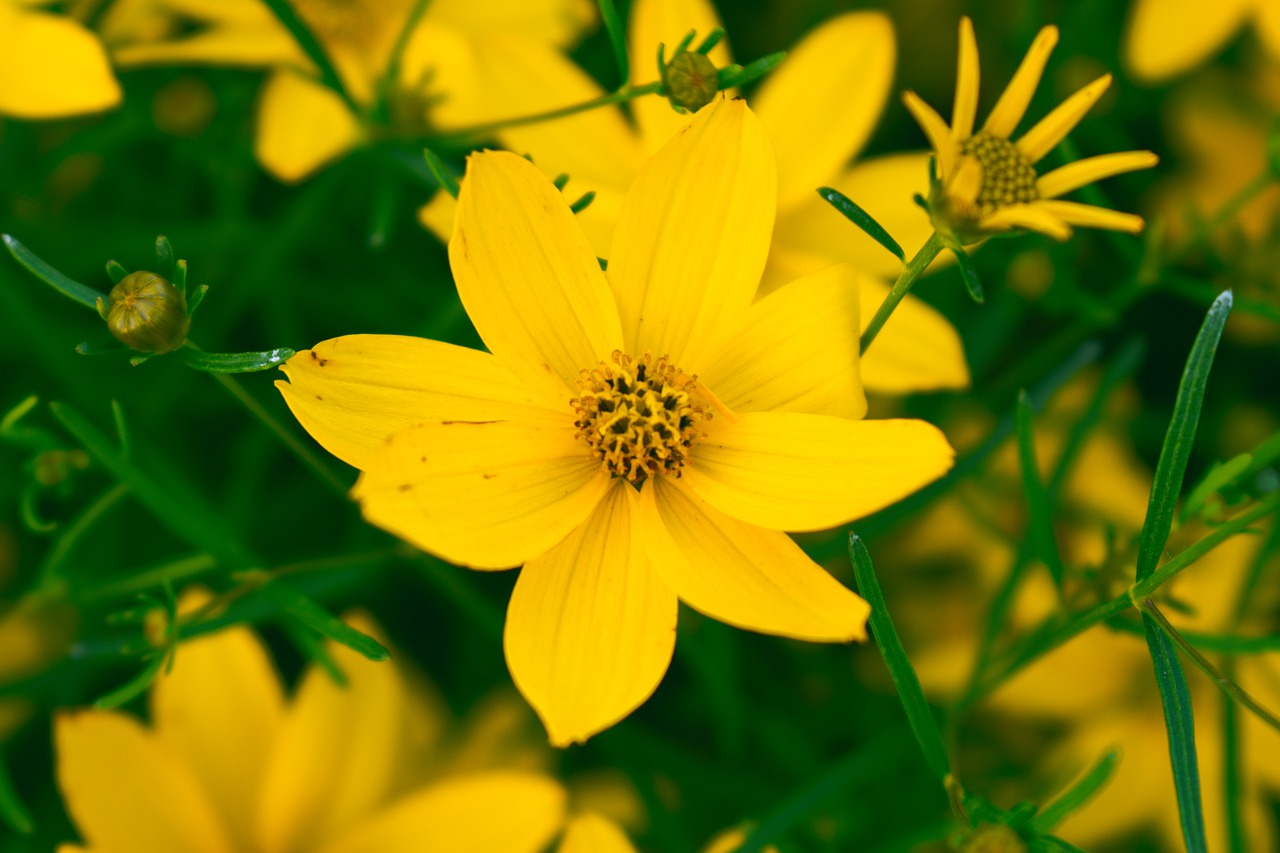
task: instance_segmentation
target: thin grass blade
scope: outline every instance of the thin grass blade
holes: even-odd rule
[[[629,63],[626,42],[625,27],[618,12],[613,0],[598,0],[598,5],[611,45],[620,76],[620,85],[625,86],[629,80]]]
[[[1047,567],[1057,587],[1062,588],[1064,568],[1054,534],[1050,501],[1046,487],[1040,476],[1035,453],[1033,413],[1027,393],[1024,389],[1019,393],[1015,415],[1018,448],[1023,489],[1026,497],[1030,519],[1030,531],[1037,554]]]
[[[1114,751],[1108,753],[1071,787],[1031,819],[1030,826],[1037,833],[1047,833],[1068,816],[1080,808],[1101,789],[1111,777],[1118,760],[1118,753]]]
[[[819,187],[817,193],[843,216],[905,264],[906,259],[904,250],[882,225],[861,207],[837,190],[829,187]]]
[[[267,580],[260,588],[260,593],[285,613],[306,627],[351,649],[372,661],[384,661],[390,658],[390,651],[375,639],[346,624],[331,614],[315,601],[294,587],[277,580]]]

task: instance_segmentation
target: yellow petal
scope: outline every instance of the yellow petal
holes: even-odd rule
[[[978,51],[972,21],[965,15],[961,20],[959,30],[959,38],[957,80],[951,127],[953,138],[958,141],[966,139],[971,135],[975,123],[980,89],[980,68]]]
[[[865,639],[865,623],[870,609],[866,602],[831,577],[784,534],[740,522],[714,509],[681,481],[662,477],[647,481],[641,493],[640,510],[645,538],[654,566],[666,582],[686,604],[714,618],[740,628],[812,641],[842,641]]]
[[[387,335],[352,335],[321,342],[311,350],[299,352],[281,367],[289,380],[275,383],[297,420],[326,450],[356,468],[364,468],[369,458],[393,432],[427,420],[487,421],[509,419],[564,421],[569,408],[566,400],[539,401],[493,354],[422,338]]]
[[[405,687],[394,663],[375,663],[331,641],[325,645],[349,683],[342,688],[317,665],[307,670],[270,753],[258,797],[259,806],[258,849],[276,851],[315,849],[370,815],[373,809],[383,802],[397,776],[397,763],[407,727]],[[367,618],[345,618],[362,632],[382,637],[381,632]]]
[[[590,517],[553,550],[528,562],[520,574],[509,604],[504,640],[507,663],[517,687],[542,718],[552,744],[560,747],[581,741],[623,719],[651,695],[666,672],[674,648],[677,598],[659,579],[642,548],[651,531],[634,529],[635,490],[618,478]]]
[[[555,853],[636,853],[636,849],[618,826],[602,816],[590,813],[577,816],[571,820]]]
[[[1273,59],[1280,58],[1280,5],[1268,0],[1258,0],[1255,6],[1255,28],[1260,41],[1267,49]]]
[[[939,179],[945,183],[949,180],[955,166],[958,150],[950,129],[937,111],[911,91],[907,91],[902,95],[905,105],[925,134],[934,153]]]
[[[860,359],[863,385],[869,392],[898,395],[968,387],[970,380],[963,344],[957,331],[944,316],[922,300],[909,295],[897,307],[875,339],[874,346]],[[870,321],[890,289],[887,283],[863,276],[860,291],[863,326]]]
[[[205,64],[238,67],[260,67],[288,63],[304,66],[307,61],[289,32],[280,26],[262,26],[255,23],[251,25],[216,27],[183,38],[159,41],[141,41],[112,49],[113,59],[122,67],[181,64]]]
[[[17,3],[0,3],[0,114],[26,119],[47,119],[101,111],[117,105],[121,99],[121,90],[113,75],[102,45],[90,31],[68,17],[20,7]]]
[[[169,853],[232,853],[234,848],[192,769],[129,717],[119,713],[86,711],[60,714],[55,718],[58,781],[69,813],[89,847],[109,851],[165,851]]]
[[[928,194],[928,155],[923,152],[879,157],[860,162],[827,184],[852,200],[874,217],[900,244],[909,258],[921,247],[932,233],[929,217],[912,199],[914,193]],[[779,212],[772,250],[773,254],[799,252],[815,256],[815,266],[790,270],[793,276],[807,274],[836,261],[850,262],[865,272],[882,277],[897,277],[902,263],[872,239],[846,220],[811,188],[808,200]]]
[[[699,359],[717,334],[737,323],[756,293],[768,251],[776,198],[776,179],[773,155],[759,123],[743,101],[718,99],[700,111],[693,123],[655,156],[640,174],[624,202],[609,259],[608,277],[616,295],[628,352],[668,356],[685,372],[698,373]]]
[[[507,152],[482,152],[468,157],[467,178],[459,198],[456,227],[449,245],[450,261],[462,303],[486,346],[533,389],[558,394],[575,387],[581,370],[593,368],[623,343],[616,309],[595,252],[574,219],[567,202],[538,168],[523,158]]]
[[[1064,101],[1018,140],[1016,147],[1034,164],[1051,151],[1082,119],[1108,88],[1112,79],[1111,74],[1106,74],[1076,92]]]
[[[1124,45],[1124,53],[1130,72],[1144,81],[1153,82],[1173,76],[1195,67],[1224,45],[1244,22],[1254,4],[1252,0],[1218,0],[1214,2],[1199,0],[1136,0],[1127,28]]]
[[[1140,233],[1145,225],[1142,217],[1136,215],[1070,201],[1054,200],[1035,202],[1035,207],[1041,208],[1051,215],[1071,225],[1132,233]]]
[[[513,34],[544,44],[562,47],[572,45],[596,20],[595,5],[589,0],[486,0],[483,4],[470,0],[432,0],[425,15],[432,24],[448,27],[470,36],[485,36],[497,34]]]
[[[194,770],[237,849],[250,849],[254,844],[258,807],[258,784],[262,778],[268,753],[276,741],[284,711],[284,700],[280,682],[265,648],[254,633],[244,628],[232,628],[182,643],[171,672],[156,679],[151,690],[151,715],[159,742]]]
[[[940,431],[926,422],[913,420],[857,421],[834,417],[786,412],[759,412],[740,415],[736,420],[713,419],[692,449],[692,464],[683,470],[683,480],[713,507],[746,523],[776,530],[802,531],[827,529],[881,509],[943,475],[951,466],[955,454]]]
[[[1014,76],[1005,89],[983,126],[984,131],[998,137],[1009,138],[1024,115],[1038,85],[1049,57],[1058,41],[1058,29],[1054,26],[1046,26],[1040,30]]]
[[[609,481],[598,460],[588,456],[583,440],[575,438],[571,416],[566,414],[563,427],[528,421],[499,421],[487,423],[431,422],[412,426],[394,434],[372,458],[353,491],[367,520],[450,562],[485,569],[510,568],[547,551],[587,517],[604,493]]]
[[[644,85],[660,79],[656,58],[659,44],[665,44],[665,57],[670,62],[677,46],[691,29],[697,32],[690,49],[695,48],[714,29],[722,25],[713,4],[707,0],[637,0],[632,5],[628,30],[629,65],[632,85]],[[653,154],[665,145],[672,136],[691,121],[691,116],[678,114],[663,98],[654,96],[637,99],[630,104],[648,154]],[[707,55],[717,67],[723,67],[733,62],[726,38]]]
[[[419,208],[418,215],[420,223],[431,232],[442,242],[447,243],[451,237],[454,229],[456,218],[457,202],[448,192],[441,190],[436,192],[428,203]]]
[[[331,845],[322,848],[322,853],[390,853],[394,851],[446,851],[450,853],[538,853],[546,848],[563,824],[567,798],[563,789],[554,779],[531,773],[504,771],[451,777],[402,798]]]
[[[1067,240],[1072,234],[1071,228],[1047,206],[1050,202],[1039,202],[1032,204],[1017,204],[999,208],[996,212],[985,217],[979,223],[982,230],[1001,231],[1016,229],[1024,229],[1034,231],[1059,240]]]
[[[747,839],[747,833],[741,829],[729,829],[715,836],[700,853],[735,853]],[[763,848],[762,853],[779,853],[775,845],[768,845]]]
[[[1037,180],[1037,191],[1041,199],[1052,199],[1106,178],[1136,170],[1152,168],[1159,163],[1158,157],[1151,151],[1130,151],[1113,153],[1074,161],[1045,174]]]
[[[837,16],[810,33],[790,52],[782,64],[765,79],[751,103],[776,151],[780,210],[806,198],[818,186],[829,182],[862,148],[881,116],[893,78],[895,59],[894,28],[889,16],[879,12],[859,12]]]
[[[328,88],[291,70],[279,70],[272,74],[263,88],[260,101],[255,153],[261,165],[282,181],[294,183],[327,163],[343,155],[358,143],[360,134],[356,121],[340,98]]]
[[[852,418],[863,417],[867,408],[859,373],[859,272],[849,265],[839,264],[791,283],[754,303],[744,315],[740,325],[730,330],[708,358],[698,377],[734,412],[775,411],[806,412]]]

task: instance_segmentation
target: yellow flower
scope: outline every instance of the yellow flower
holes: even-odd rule
[[[499,853],[539,853],[558,835],[565,817],[565,791],[549,776],[520,767],[472,763],[464,769],[448,759],[442,737],[445,721],[408,676],[393,664],[375,664],[338,645],[328,647],[350,684],[339,688],[319,666],[307,670],[293,699],[288,701],[263,645],[249,629],[235,628],[182,643],[171,673],[159,677],[150,691],[151,727],[123,713],[96,711],[63,712],[55,722],[58,779],[68,810],[89,851],[136,851],[140,853],[283,853],[379,851],[495,851]],[[359,618],[362,631],[373,627]],[[82,848],[64,845],[65,853]]]
[[[857,201],[891,231],[909,252],[921,247],[931,233],[928,218],[911,202],[912,188],[924,191],[925,155],[916,153],[882,156],[847,166],[866,144],[878,120],[892,84],[896,51],[892,21],[879,11],[839,15],[812,31],[759,87],[751,102],[778,157],[777,214],[761,293],[837,262],[851,263],[868,274],[861,282],[861,314],[865,325],[889,291],[884,277],[896,277],[901,267],[895,258],[832,210],[814,191],[821,185],[834,187]],[[613,238],[623,197],[648,158],[692,119],[675,113],[664,99],[649,96],[630,103],[634,125],[620,108],[599,109],[556,121],[506,129],[496,136],[508,150],[530,154],[548,175],[569,174],[571,195],[594,190],[596,200],[578,216],[599,255],[605,256]],[[863,380],[872,392],[900,393],[967,387],[969,380],[962,344],[951,323],[921,300],[907,296],[863,362]],[[629,60],[632,84],[643,85],[657,79],[655,56],[659,42],[671,50],[692,29],[702,38],[721,24],[708,0],[639,0],[631,5]],[[517,104],[540,98],[539,108],[580,102],[605,94],[598,84],[566,58],[558,56],[528,69],[523,77],[512,80],[509,95]],[[424,224],[446,241],[454,226],[454,201],[440,192],[419,214]],[[719,68],[731,63],[728,41],[723,39],[708,55]]]
[[[637,853],[636,849],[624,833],[616,824],[598,815],[589,813],[575,817],[570,821],[556,853]],[[739,829],[732,829],[719,834],[702,849],[702,853],[734,853],[746,839],[746,833]],[[777,848],[771,844],[763,848],[763,853],[777,853]]]
[[[1280,59],[1280,5],[1273,0],[1218,0],[1214,3],[1195,0],[1135,0],[1123,45],[1126,63],[1135,76],[1150,82],[1156,82],[1187,71],[1202,62],[1232,39],[1239,30],[1252,20],[1258,37],[1273,58]]]
[[[1058,38],[1056,26],[1044,27],[980,130],[974,133],[979,89],[979,61],[972,23],[967,17],[961,20],[956,94],[951,125],[912,91],[904,93],[904,102],[928,138],[936,157],[934,183],[929,199],[935,228],[969,244],[997,232],[1026,228],[1064,241],[1074,225],[1137,233],[1144,225],[1140,217],[1058,198],[1092,182],[1126,172],[1155,166],[1158,158],[1148,151],[1114,153],[1076,161],[1040,176],[1034,166],[1072,130],[1108,88],[1112,77],[1108,74],[1080,89],[1014,142],[1011,137],[1025,113]]]
[[[509,80],[525,74],[525,68],[554,60],[594,18],[589,0],[510,0],[476,3],[465,0],[432,0],[406,44],[389,93],[390,116],[376,121],[369,115],[388,70],[396,43],[414,6],[413,0],[298,0],[292,4],[320,42],[362,114],[356,116],[336,93],[316,80],[314,70],[287,31],[260,0],[152,0],[175,17],[197,23],[196,34],[169,38],[128,40],[113,51],[121,65],[188,63],[263,66],[273,69],[261,95],[255,150],[261,165],[283,181],[296,181],[378,135],[420,135],[429,128],[445,130],[539,109],[539,105],[509,99]]]
[[[290,359],[279,387],[298,421],[330,452],[364,471],[354,491],[368,520],[447,560],[483,570],[524,565],[508,610],[504,647],[512,676],[559,746],[582,740],[623,718],[653,692],[668,667],[674,643],[678,598],[706,614],[740,627],[814,641],[862,639],[868,605],[816,565],[781,531],[824,530],[889,504],[945,472],[953,453],[937,429],[919,421],[860,421],[866,405],[858,375],[857,273],[839,265],[803,278],[753,303],[772,228],[776,178],[765,130],[743,102],[717,99],[650,161],[623,202],[606,275],[562,195],[539,169],[515,154],[488,151],[470,156],[449,254],[461,301],[491,354],[413,337],[354,336],[327,341]]]
[[[101,111],[115,106],[121,101],[121,90],[111,70],[106,53],[96,36],[68,16],[40,10],[41,0],[0,0],[0,115],[28,119],[50,119]]]

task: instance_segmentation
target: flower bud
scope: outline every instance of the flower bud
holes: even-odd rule
[[[185,342],[190,326],[185,298],[172,283],[151,272],[139,271],[126,276],[110,291],[107,324],[112,335],[132,349],[146,353],[165,353],[178,349]]]
[[[718,76],[716,66],[701,52],[680,51],[665,67],[663,74],[667,96],[671,103],[694,113],[711,102],[718,90]]]

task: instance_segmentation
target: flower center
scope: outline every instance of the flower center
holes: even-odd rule
[[[582,394],[571,401],[576,413],[577,435],[585,439],[593,456],[602,460],[602,466],[614,476],[636,483],[658,474],[680,474],[701,421],[711,418],[710,412],[695,390],[696,380],[670,363],[665,356],[654,359],[647,353],[637,358],[615,351],[610,359],[589,370],[584,370],[578,384]]]
[[[1036,188],[1037,174],[1033,165],[1009,140],[980,131],[960,144],[960,154],[975,158],[981,164],[983,181],[976,203],[981,215],[990,214],[1000,207],[1034,201],[1039,197]]]

